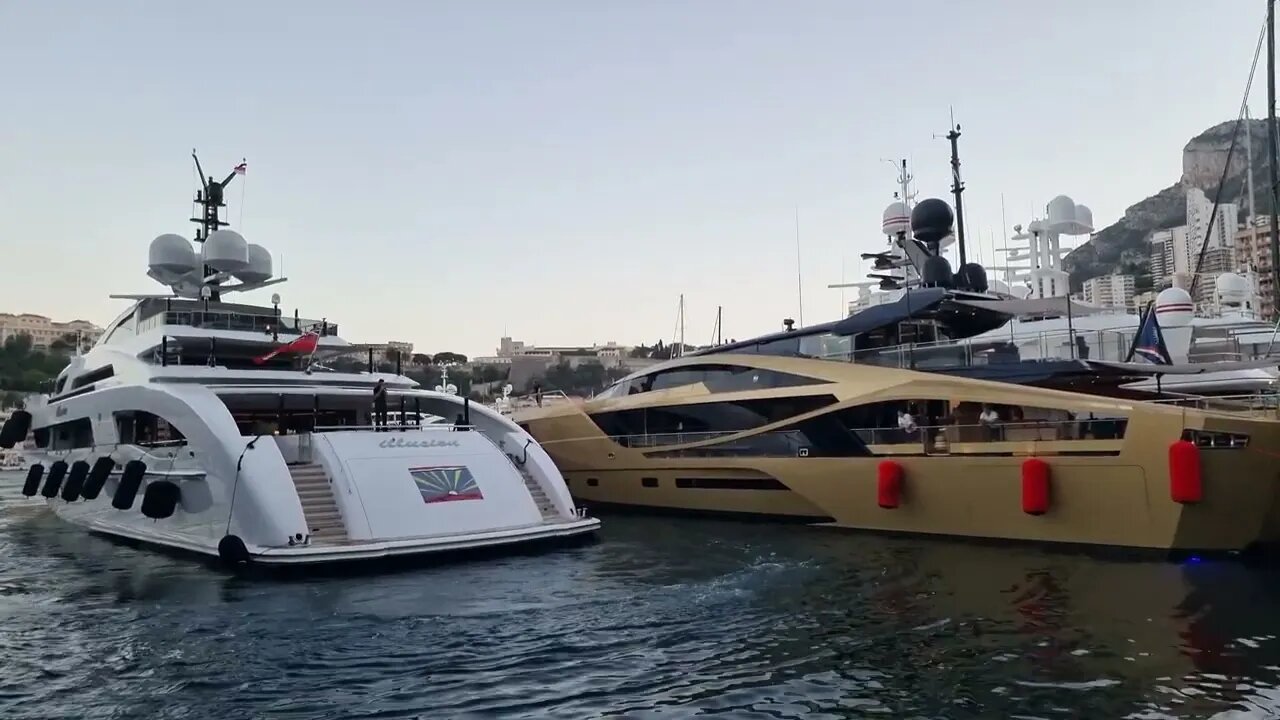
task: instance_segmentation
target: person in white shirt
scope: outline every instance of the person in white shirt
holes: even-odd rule
[[[989,405],[984,405],[983,409],[979,416],[979,423],[986,431],[991,440],[999,439],[997,425],[999,421],[999,414]]]
[[[916,422],[910,412],[906,409],[898,410],[898,426],[903,432],[909,436],[915,435],[917,428]]]

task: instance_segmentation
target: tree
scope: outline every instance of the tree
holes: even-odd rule
[[[466,355],[446,351],[435,354],[432,359],[432,362],[437,365],[442,365],[450,363],[466,364],[468,359]]]
[[[426,366],[432,364],[432,357],[430,354],[418,353],[414,353],[411,357],[411,363],[416,366]]]

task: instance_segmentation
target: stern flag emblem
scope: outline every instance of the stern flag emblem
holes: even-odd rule
[[[469,469],[465,466],[448,466],[446,467],[428,467],[410,468],[409,470],[425,503],[429,503],[471,500],[482,500],[484,496]]]

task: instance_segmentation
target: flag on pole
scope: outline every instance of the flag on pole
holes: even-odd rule
[[[1129,361],[1133,360],[1135,356],[1149,363],[1160,365],[1171,365],[1172,361],[1159,326],[1155,309],[1149,306],[1142,318],[1131,348]]]
[[[298,338],[276,348],[264,355],[252,359],[255,364],[262,364],[281,354],[288,353],[304,354],[309,356],[314,353],[318,345],[319,335],[314,332],[307,332]]]
[[[243,161],[234,167],[234,173],[241,175],[245,175],[247,171],[247,161]]]

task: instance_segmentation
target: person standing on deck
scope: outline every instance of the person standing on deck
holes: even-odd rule
[[[373,391],[374,397],[374,423],[378,430],[385,430],[387,423],[387,394],[384,379],[379,379],[376,384]]]

